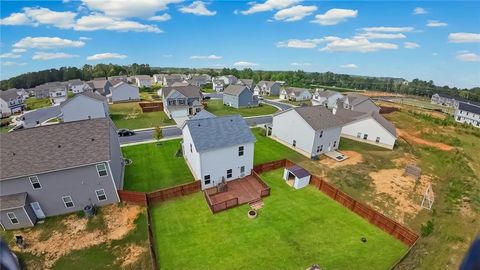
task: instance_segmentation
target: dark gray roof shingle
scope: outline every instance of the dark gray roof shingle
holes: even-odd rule
[[[180,93],[186,97],[194,98],[195,97],[201,97],[201,91],[199,87],[190,85],[186,85],[186,86],[163,87],[162,90],[162,94],[165,98],[166,97],[174,90],[175,90]]]
[[[292,165],[294,166],[287,167],[286,169],[296,176],[298,178],[303,178],[310,175],[310,173],[308,171],[301,167],[297,165]]]
[[[26,204],[27,192],[23,192],[19,193],[0,196],[0,210],[5,210],[18,208],[22,207]]]
[[[110,127],[113,125],[109,119],[105,118],[99,118],[97,119],[78,121],[44,126],[16,131],[10,133],[0,134],[0,180],[38,174],[46,172],[81,166],[110,160]]]
[[[256,141],[256,139],[245,120],[239,115],[229,115],[220,117],[197,119],[187,120],[186,125],[189,130],[196,149],[199,152],[248,143],[252,143]]]
[[[480,105],[477,106],[477,105],[461,102],[459,104],[459,109],[465,111],[471,112],[476,114],[480,114]]]
[[[335,116],[342,120],[343,123],[346,124],[362,119],[366,118],[371,117],[387,130],[391,134],[396,137],[397,136],[396,131],[396,127],[390,122],[377,112],[363,113],[365,112],[359,112],[342,108],[337,108],[336,111]]]
[[[343,124],[343,122],[329,111],[328,109],[323,106],[305,106],[303,107],[298,107],[287,110],[280,113],[288,112],[292,110],[296,111],[315,131],[336,127],[341,127]]]
[[[224,90],[224,94],[226,94],[236,96],[240,95],[244,90],[250,91],[248,87],[244,85],[237,85],[231,84]]]
[[[201,110],[201,111],[194,115],[191,119],[191,120],[202,119],[209,118],[213,118],[217,116],[211,113],[206,110]]]

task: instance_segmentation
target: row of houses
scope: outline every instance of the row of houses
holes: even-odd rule
[[[456,122],[467,124],[471,125],[475,127],[480,128],[480,103],[469,100],[461,97],[457,97],[441,93],[434,93],[431,98],[431,103],[454,108],[455,110],[454,118]]]

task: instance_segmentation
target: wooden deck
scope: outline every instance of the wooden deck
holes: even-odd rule
[[[264,188],[262,185],[254,176],[250,175],[240,179],[235,180],[228,182],[228,191],[215,194],[210,196],[213,205],[222,202],[235,198],[238,198],[238,204],[242,204],[250,202],[261,198],[261,192]]]

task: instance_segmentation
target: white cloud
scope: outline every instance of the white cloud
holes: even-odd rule
[[[13,13],[9,15],[11,16],[5,17],[7,18],[0,19],[0,25],[28,25],[32,23],[32,21],[23,13]]]
[[[428,13],[424,8],[420,7],[416,7],[413,11],[413,15],[417,15],[426,14]]]
[[[248,10],[242,11],[240,12],[244,15],[247,15],[256,13],[261,12],[284,9],[300,2],[302,0],[267,0],[263,3],[259,3],[251,2],[251,6]]]
[[[420,45],[414,42],[404,42],[404,48],[411,49],[419,48],[420,46]]]
[[[85,16],[78,19],[74,29],[80,31],[84,31],[107,30],[125,32],[129,31],[140,32],[149,32],[160,33],[162,32],[157,26],[153,25],[147,25],[134,21],[118,19],[113,18],[99,14],[94,14]]]
[[[34,60],[47,60],[60,59],[64,59],[78,57],[78,55],[74,55],[61,52],[54,53],[42,52],[35,52],[32,58]]]
[[[26,16],[31,19],[34,23],[57,26],[56,27],[60,28],[65,29],[73,27],[74,23],[74,19],[77,14],[73,12],[68,11],[62,12],[53,11],[47,8],[39,8],[41,7],[31,8],[27,7],[23,9]]]
[[[429,27],[443,27],[448,25],[447,23],[438,21],[439,20],[428,20],[427,24],[425,24]]]
[[[296,48],[309,49],[316,48],[319,43],[323,42],[323,39],[302,39],[304,40],[296,39],[288,39],[290,40],[277,42],[276,46],[278,47],[285,48]]]
[[[27,64],[28,63],[20,62],[4,61],[3,60],[1,64],[4,66],[23,66]]]
[[[259,64],[251,62],[243,61],[238,61],[233,64],[233,66],[238,67],[245,67],[243,68],[250,67],[254,67],[259,66]]]
[[[330,9],[324,14],[320,14],[315,16],[315,20],[311,22],[316,23],[323,25],[335,25],[341,22],[343,22],[350,18],[354,18],[358,15],[358,10],[342,9]]]
[[[15,53],[21,53],[26,52],[26,49],[19,48],[16,48],[12,49],[12,52]]]
[[[1,54],[0,57],[1,58],[7,58],[11,59],[20,58],[21,56],[21,55],[13,53],[3,53],[5,54]]]
[[[39,49],[47,49],[62,48],[73,47],[75,48],[82,47],[86,44],[82,41],[76,41],[67,39],[63,39],[58,37],[26,37],[12,45],[16,49],[28,49],[32,48]]]
[[[224,58],[221,56],[213,55],[213,54],[211,55],[204,55],[190,56],[190,59],[198,59],[202,60],[206,59],[211,60],[218,60]]]
[[[218,12],[208,10],[204,2],[200,1],[195,1],[190,4],[191,5],[185,6],[181,6],[183,7],[179,8],[179,11],[183,13],[187,13],[196,15],[201,16],[212,16],[216,14]]]
[[[274,16],[275,20],[280,21],[291,22],[300,20],[307,16],[311,15],[313,12],[317,10],[317,6],[308,6],[299,5],[284,9],[283,9],[277,12]]]
[[[85,6],[87,6],[90,10],[99,11],[103,12],[107,16],[119,18],[135,17],[148,18],[155,15],[159,11],[167,9],[168,5],[182,2],[182,0],[134,0],[136,1],[128,0],[82,0]]]
[[[368,39],[403,39],[407,37],[404,34],[400,33],[387,33],[369,32],[364,32],[366,33],[361,33],[355,36],[358,37],[362,37]]]
[[[171,16],[167,13],[166,13],[162,15],[153,16],[149,18],[149,20],[154,21],[162,22],[167,21],[171,19]]]
[[[82,36],[78,38],[80,39],[78,40],[90,40],[93,38],[87,37]]]
[[[359,67],[355,64],[352,63],[348,64],[340,65],[341,68],[356,69]]]
[[[293,62],[292,64],[291,62],[291,66],[297,66],[301,67],[310,66],[313,64],[307,62],[301,63],[297,62]]]
[[[98,60],[115,59],[124,59],[128,56],[126,55],[116,53],[112,53],[108,52],[109,53],[101,53],[92,55],[87,57],[87,60],[94,61]]]
[[[480,43],[480,33],[471,33],[459,32],[457,33],[450,33],[448,37],[450,43]]]
[[[363,53],[372,52],[380,50],[391,49],[398,49],[398,45],[391,43],[371,42],[367,39],[363,38],[351,38],[353,39],[334,37],[327,37],[324,39],[330,42],[324,47],[320,49],[321,51],[344,52],[359,52]]]
[[[361,29],[367,32],[388,32],[392,33],[405,32],[413,32],[415,29],[412,27],[387,27],[382,26],[378,27],[369,27],[363,28]]]
[[[461,61],[470,62],[480,62],[480,55],[473,53],[468,52],[466,53],[461,53],[456,55],[456,59]]]

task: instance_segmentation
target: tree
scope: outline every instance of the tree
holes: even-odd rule
[[[161,130],[160,126],[157,126],[154,128],[153,137],[157,142],[157,145],[160,145],[160,141],[163,137],[162,128]]]

